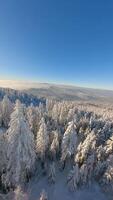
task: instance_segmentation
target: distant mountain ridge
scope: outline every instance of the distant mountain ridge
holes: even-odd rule
[[[43,102],[45,98],[50,98],[56,100],[64,100],[77,101],[95,103],[108,103],[113,104],[113,92],[112,90],[96,89],[81,87],[70,85],[66,85],[60,84],[62,85],[47,83],[28,82],[22,81],[23,82],[15,81],[11,81],[13,82],[7,81],[6,82],[4,86],[2,80],[0,83],[1,87],[3,84],[4,88],[0,89],[0,98],[3,97],[4,92],[10,96],[12,99],[11,94],[13,90],[13,99],[15,99],[17,95],[17,97],[21,96],[21,101],[22,99],[23,103],[26,98],[28,102],[28,104],[33,101],[34,103],[39,104],[37,103],[41,101]],[[7,89],[4,87],[8,86],[8,84],[10,88],[15,88],[13,89]],[[2,89],[2,93],[1,91]],[[14,94],[15,92],[15,96]]]
[[[38,97],[50,98],[58,100],[72,100],[81,101],[98,102],[104,102],[113,103],[113,91],[111,90],[93,89],[89,88],[85,88],[73,86],[63,85],[49,84],[43,83],[38,85],[38,88],[32,88],[24,90],[26,92],[29,94],[32,94],[37,96]]]

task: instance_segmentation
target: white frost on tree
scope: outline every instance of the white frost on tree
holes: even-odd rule
[[[8,128],[8,127],[10,120],[10,116],[12,112],[13,108],[12,104],[6,94],[4,97],[1,105],[2,109],[2,123],[4,127]]]
[[[0,174],[2,174],[2,173],[5,168],[7,164],[6,152],[6,148],[7,144],[5,135],[3,134],[1,134],[0,137]]]
[[[35,157],[34,138],[33,133],[31,132],[23,114],[23,107],[19,101],[17,101],[16,104],[14,111],[11,116],[10,126],[7,132],[7,140],[8,144],[7,151],[7,156],[8,162],[7,166],[6,173],[3,180],[5,185],[11,186],[15,186],[26,181],[26,178],[33,169],[35,162]]]
[[[39,113],[39,117],[41,120],[42,116],[43,118],[46,110],[43,103],[40,103],[38,109]]]
[[[107,167],[105,172],[101,180],[101,183],[104,190],[110,192],[108,191],[113,191],[113,155],[110,155],[107,160],[106,163],[107,161]]]
[[[78,142],[78,136],[76,131],[76,127],[73,121],[69,123],[67,128],[63,136],[62,143],[62,150],[61,161],[65,161],[68,155],[69,158],[70,156],[75,154],[77,148]]]
[[[68,109],[65,102],[62,102],[60,110],[59,120],[61,124],[62,122],[64,124],[66,122],[68,113]]]
[[[43,190],[40,195],[40,196],[39,200],[48,200],[47,193],[46,194],[45,190]]]
[[[77,190],[80,179],[80,172],[78,164],[77,163],[74,167],[73,165],[73,168],[70,172],[67,179],[67,182],[70,190],[75,191],[73,190]]]
[[[48,116],[52,116],[52,110],[54,105],[54,101],[51,99],[47,99],[46,102],[46,110],[48,114]]]
[[[85,160],[87,160],[88,155],[90,152],[90,154],[95,151],[96,145],[96,136],[93,131],[89,134],[88,134],[86,138],[83,142],[84,143],[80,143],[78,146],[77,150],[77,154],[75,156],[75,162],[80,163],[78,164],[82,164]]]
[[[2,105],[0,101],[0,128],[2,125]]]
[[[55,103],[52,110],[52,118],[56,121],[54,122],[58,122],[59,118],[59,106],[60,104],[59,103]]]
[[[75,115],[75,109],[73,108],[71,108],[68,113],[67,117],[68,121],[74,120],[73,119]]]
[[[53,134],[53,138],[52,142],[50,146],[50,152],[53,159],[55,159],[59,151],[59,135],[57,131],[54,131]]]
[[[22,189],[20,185],[18,185],[14,192],[14,200],[28,200],[27,195],[23,193],[25,192],[22,191]]]
[[[27,112],[27,118],[30,128],[34,135],[35,137],[36,135],[38,130],[39,118],[39,113],[37,108],[36,108],[31,104],[32,105],[28,107]]]
[[[104,146],[105,153],[107,156],[111,154],[112,152],[113,154],[113,135],[106,141],[105,148]]]
[[[108,161],[111,154],[112,156],[113,150],[113,136],[112,136],[105,142],[105,146],[100,145],[97,149],[96,152],[97,156],[97,160],[95,170],[95,175],[97,179],[98,177],[99,181],[105,172],[108,166],[109,161],[108,163]]]
[[[55,183],[56,173],[55,166],[55,162],[52,162],[52,164],[50,164],[49,170],[48,179],[49,183]]]
[[[37,131],[36,144],[36,150],[39,158],[41,158],[42,162],[45,158],[45,155],[48,148],[49,140],[48,132],[47,131],[47,127],[45,121],[45,120],[46,119],[42,118],[40,123],[40,127],[38,133]]]
[[[80,181],[82,185],[83,183],[83,185],[87,183],[88,175],[88,168],[86,163],[85,163],[81,166],[80,171]]]
[[[80,181],[82,185],[83,185],[90,182],[92,179],[94,172],[95,157],[95,156],[96,155],[92,154],[88,156],[87,161],[86,159],[80,168],[80,174],[81,180]]]

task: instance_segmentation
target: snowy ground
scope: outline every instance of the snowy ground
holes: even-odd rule
[[[93,184],[92,186],[85,188],[81,190],[76,191],[78,192],[73,192],[69,191],[69,190],[66,183],[66,177],[65,172],[63,173],[59,172],[59,175],[57,176],[56,183],[53,185],[49,185],[47,179],[47,177],[44,177],[39,180],[34,180],[30,182],[28,187],[27,191],[29,198],[29,200],[35,200],[39,199],[40,194],[43,188],[47,193],[48,195],[48,200],[108,200],[109,198],[104,195],[101,191],[98,185],[97,184]]]
[[[22,200],[39,200],[40,194],[44,188],[48,196],[48,200],[112,200],[112,197],[109,196],[104,194],[101,190],[98,184],[95,183],[89,186],[87,186],[77,191],[73,192],[68,189],[66,181],[67,175],[67,171],[64,170],[63,172],[57,171],[56,183],[54,184],[49,184],[48,181],[47,176],[42,176],[40,173],[40,177],[36,175],[29,183],[30,184],[26,185],[26,188],[24,193],[26,197]],[[5,195],[4,194],[5,200],[14,200],[14,193],[11,193],[7,195]],[[2,200],[1,197],[0,200]]]
[[[0,134],[3,134],[3,130],[4,129],[0,128]]]
[[[5,128],[0,128],[0,134],[4,134],[6,130]]]
[[[29,184],[29,188],[26,196],[29,197],[24,199],[27,200],[39,200],[40,194],[42,190],[43,187],[48,195],[48,200],[111,200],[113,199],[109,197],[104,195],[101,191],[98,185],[95,184],[89,187],[90,188],[85,188],[81,190],[79,190],[75,192],[71,192],[67,189],[66,185],[63,184],[62,181],[57,182],[55,185],[48,185],[47,180],[46,182],[45,178],[44,178],[37,182],[32,182]],[[12,195],[4,195],[4,198],[0,197],[0,200],[14,200],[14,196]]]

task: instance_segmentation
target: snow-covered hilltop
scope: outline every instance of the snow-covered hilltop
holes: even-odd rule
[[[97,104],[104,103],[112,103],[113,105],[113,91],[111,90],[99,89],[89,88],[67,85],[50,84],[46,83],[39,83],[37,84],[33,85],[32,84],[30,88],[25,89],[25,92],[29,93],[27,94],[32,94],[38,97],[42,97],[49,98],[56,100],[74,101],[78,101],[78,102],[82,101],[82,102],[99,103]]]
[[[1,129],[0,140],[0,198],[20,200],[51,200],[64,199],[68,200],[97,199],[101,200],[110,199],[110,195],[113,196],[113,106],[91,104],[87,103],[78,103],[74,101],[58,101],[47,99],[45,103],[41,103],[37,106],[31,105],[27,106],[16,99],[16,103],[10,101],[10,100],[6,94],[0,102],[0,131]]]
[[[39,99],[40,97],[45,98],[50,98],[55,100],[78,101],[86,102],[95,103],[95,102],[99,104],[102,103],[112,103],[113,105],[113,90],[98,89],[94,88],[90,88],[82,87],[74,85],[68,85],[49,83],[43,83],[27,81],[19,81],[5,80],[0,80],[0,86],[4,88],[12,88],[18,91],[17,93],[21,93],[22,90],[23,92],[24,93],[34,95],[36,98],[36,95]],[[27,99],[26,100],[27,102]]]

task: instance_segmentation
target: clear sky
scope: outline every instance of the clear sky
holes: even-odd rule
[[[73,84],[83,86],[113,89],[113,0],[0,0],[0,79],[29,80],[35,81],[60,83],[69,84]]]

